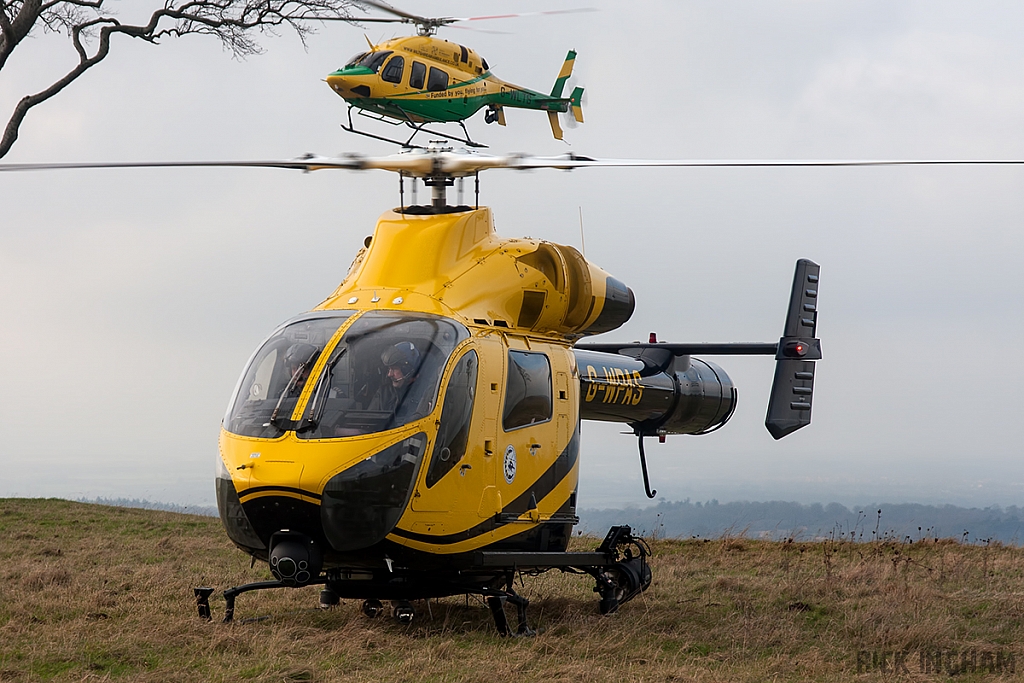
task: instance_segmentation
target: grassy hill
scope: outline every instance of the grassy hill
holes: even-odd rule
[[[526,581],[533,627],[543,630],[535,639],[501,639],[496,635],[487,609],[475,599],[450,598],[417,606],[418,618],[407,628],[388,618],[367,619],[353,600],[329,611],[316,610],[317,587],[246,594],[239,598],[235,624],[207,623],[196,618],[191,588],[202,584],[222,588],[270,577],[264,566],[250,569],[248,559],[228,542],[217,519],[148,510],[118,508],[56,500],[0,499],[0,681],[58,680],[193,681],[634,681],[893,680],[1015,680],[1024,670],[1024,550],[998,545],[965,545],[952,541],[850,543],[833,540],[813,543],[757,541],[740,538],[654,542],[654,582],[649,591],[609,617],[599,616],[590,578],[552,573]],[[598,541],[581,536],[575,549],[592,549]],[[212,600],[216,619],[223,616],[223,599]]]

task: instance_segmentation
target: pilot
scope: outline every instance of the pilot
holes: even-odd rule
[[[284,356],[284,366],[289,384],[289,394],[296,395],[301,392],[319,353],[319,349],[315,346],[307,343],[299,342],[289,346]]]
[[[419,382],[421,366],[421,354],[413,343],[406,341],[387,348],[381,355],[381,360],[386,370],[386,376],[374,400],[373,408],[395,413],[394,423],[396,426],[424,416],[432,410],[429,382]]]

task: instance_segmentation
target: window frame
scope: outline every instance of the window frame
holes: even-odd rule
[[[380,74],[382,81],[398,85],[400,85],[404,79],[405,73],[405,61],[403,55],[393,55],[383,66],[380,71]],[[401,62],[401,68],[396,81],[388,77],[388,73],[397,62]]]
[[[451,78],[447,71],[444,70],[437,67],[431,66],[429,69],[427,80],[427,86],[426,90],[429,92],[444,92],[450,87]],[[432,83],[433,79],[433,75],[435,72],[443,74],[445,78],[443,87],[438,88]]]
[[[427,73],[427,66],[423,63],[412,59],[409,81],[409,87],[418,90],[424,89],[426,83]],[[417,75],[417,67],[420,67],[421,71],[418,82],[413,82]]]
[[[505,392],[501,407],[502,425],[503,432],[508,433],[521,429],[551,422],[554,418],[554,411],[553,370],[551,360],[547,353],[539,351],[526,351],[509,348],[506,353]],[[509,374],[512,369],[513,354],[528,356],[539,356],[544,359],[547,367],[547,382],[548,414],[546,419],[533,421],[508,427],[506,423],[509,415],[508,410],[509,388]]]
[[[445,479],[458,464],[467,458],[470,452],[469,440],[472,435],[472,429],[480,381],[480,362],[479,355],[473,347],[464,345],[462,354],[452,353],[452,370],[441,380],[445,386],[444,398],[441,402],[441,411],[439,415],[438,433],[432,446],[424,482],[427,489],[431,489]],[[452,385],[452,381],[464,361],[473,363],[474,367],[470,370],[472,382],[469,386],[468,411],[464,425],[453,434],[444,448],[448,448],[464,429],[466,437],[461,445],[462,452],[457,459],[452,459],[451,450],[448,460],[439,461],[442,431],[445,427],[446,408],[454,407],[455,403],[449,403],[450,395],[454,401],[459,398],[451,393],[460,390]]]

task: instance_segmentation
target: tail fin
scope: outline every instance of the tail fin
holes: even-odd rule
[[[570,104],[572,113],[575,120],[579,123],[583,123],[584,121],[582,109],[582,98],[584,90],[582,87],[575,87],[570,96]]]
[[[563,132],[558,120],[558,113],[553,111],[548,111],[548,115],[553,135],[556,140],[563,140]]]
[[[576,51],[570,50],[562,66],[551,92],[551,96],[561,98],[566,81],[571,75],[576,55]]]
[[[821,358],[820,341],[815,337],[817,317],[817,295],[820,267],[810,260],[800,259],[796,265],[790,301],[783,335],[778,344],[776,369],[765,424],[774,439],[778,440],[810,423],[815,361]]]

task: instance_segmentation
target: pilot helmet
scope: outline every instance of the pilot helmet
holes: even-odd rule
[[[320,351],[316,346],[306,343],[299,342],[291,345],[287,350],[284,357],[284,361],[288,366],[297,367],[301,365],[310,363]]]
[[[419,365],[420,356],[419,352],[413,343],[406,341],[394,345],[385,350],[380,357],[385,366],[390,367],[398,366],[402,372],[403,376],[409,376],[415,373]]]

